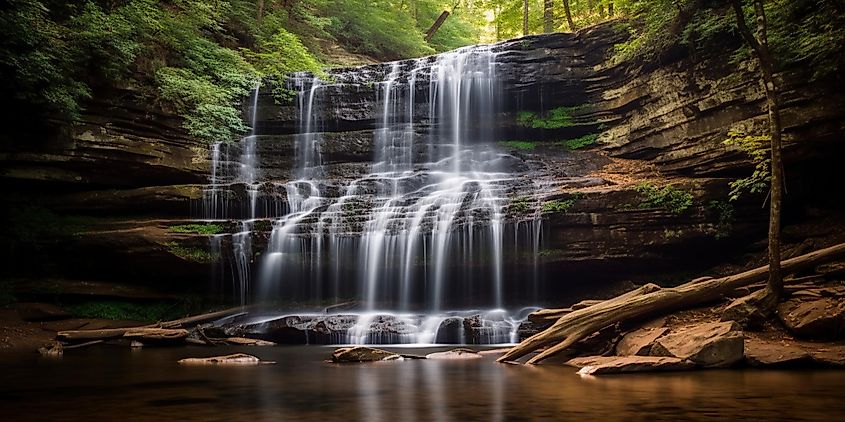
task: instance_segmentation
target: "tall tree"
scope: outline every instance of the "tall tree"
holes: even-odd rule
[[[528,21],[529,13],[528,4],[529,4],[528,0],[523,0],[523,36],[525,36],[529,34],[529,19]]]
[[[781,128],[779,90],[778,84],[774,76],[776,62],[769,49],[767,35],[767,25],[764,7],[762,0],[753,0],[756,18],[756,36],[747,26],[741,0],[731,0],[736,17],[738,29],[741,35],[751,48],[758,62],[764,85],[767,102],[769,126],[771,142],[771,178],[770,211],[768,234],[768,248],[769,274],[765,306],[774,306],[783,294],[783,284],[781,268],[780,235],[781,208],[783,187],[783,167],[781,153]]]
[[[543,19],[543,25],[544,33],[550,33],[554,31],[554,19],[553,0],[544,0]]]
[[[569,0],[562,0],[564,8],[565,15],[567,20],[568,28],[569,26],[570,31],[574,32],[576,29],[573,20]]]

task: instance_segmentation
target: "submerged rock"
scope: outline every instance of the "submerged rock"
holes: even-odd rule
[[[693,369],[696,365],[688,360],[671,357],[639,356],[589,356],[587,357],[581,357],[569,360],[566,364],[580,368],[578,373],[582,375],[592,375],[622,373],[641,372],[670,371],[676,371]]]
[[[360,346],[348,347],[336,349],[332,354],[332,361],[336,363],[349,363],[366,362],[383,361],[399,360],[403,359],[400,355],[390,352],[384,350]]]
[[[471,349],[462,348],[458,348],[447,351],[441,352],[437,352],[426,355],[426,359],[441,360],[464,360],[481,358],[482,356],[479,352]]]
[[[266,361],[261,361],[258,357],[242,353],[230,354],[232,355],[217,356],[205,358],[186,358],[178,361],[179,364],[192,365],[242,365],[246,366],[250,365],[269,364],[273,364],[276,362]]]
[[[744,338],[741,329],[736,322],[715,322],[690,326],[669,334],[664,335],[655,342],[650,351],[650,356],[666,356],[689,360],[702,367],[728,367],[742,360],[744,356]]]

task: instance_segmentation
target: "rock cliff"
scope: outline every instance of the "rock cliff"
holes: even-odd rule
[[[764,93],[751,64],[728,65],[719,51],[693,55],[680,51],[658,63],[613,63],[613,46],[626,38],[609,23],[570,34],[531,36],[494,45],[503,100],[496,141],[521,140],[518,148],[504,141],[520,170],[544,189],[523,199],[543,211],[545,241],[539,256],[551,300],[595,288],[596,284],[649,278],[679,272],[693,272],[730,257],[764,236],[766,212],[759,207],[763,197],[748,196],[728,206],[728,182],[751,173],[753,165],[744,153],[723,143],[729,130],[765,133]],[[152,107],[132,103],[130,93],[116,93],[113,97],[90,104],[81,122],[26,145],[8,144],[0,154],[3,184],[10,189],[7,209],[36,206],[61,218],[84,216],[84,223],[68,231],[45,233],[36,247],[21,247],[18,265],[8,270],[10,275],[31,274],[31,267],[46,258],[53,264],[49,275],[80,279],[139,282],[179,288],[206,286],[211,261],[226,260],[217,255],[187,253],[185,249],[209,251],[209,235],[176,233],[169,227],[196,219],[209,169],[209,147],[185,134],[178,119]],[[829,197],[837,182],[833,159],[844,151],[840,137],[845,133],[845,96],[840,86],[812,80],[803,69],[792,68],[779,75],[785,82],[783,117],[788,181],[787,222],[805,220],[808,209],[841,208],[841,199]],[[331,87],[319,116],[323,162],[330,179],[348,180],[366,173],[373,151],[373,133],[380,118],[373,81],[384,80],[393,65],[383,64],[330,71],[338,85]],[[298,112],[295,104],[276,104],[268,87],[260,92],[257,113],[259,165],[266,179],[284,181],[292,178]],[[649,196],[643,185],[660,189],[671,184],[675,191],[690,195],[691,203],[677,210]],[[533,127],[524,123],[525,112],[539,116],[561,107],[567,109],[567,123],[549,128]],[[417,137],[427,136],[426,77],[420,74]],[[268,223],[253,236],[258,245],[267,240]],[[10,224],[26,226],[27,211],[10,218]],[[508,216],[515,221],[530,218],[514,206]],[[262,196],[281,196],[270,183],[262,189]],[[236,185],[226,194],[243,200],[244,190]],[[581,148],[567,148],[566,141],[587,140]],[[415,61],[400,62],[406,78]],[[224,231],[238,229],[223,223]],[[224,240],[221,255],[227,254]]]

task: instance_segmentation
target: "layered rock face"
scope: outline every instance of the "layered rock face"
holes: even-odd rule
[[[550,302],[596,289],[597,284],[696,270],[734,255],[764,234],[766,214],[756,196],[727,206],[728,182],[751,174],[753,165],[744,153],[723,143],[729,130],[759,135],[766,132],[764,95],[753,68],[725,66],[719,52],[691,57],[681,53],[659,63],[612,63],[613,46],[626,37],[607,24],[576,33],[533,36],[494,45],[498,89],[502,90],[493,142],[509,153],[508,168],[541,187],[535,191],[514,192],[506,214],[511,225],[543,215],[543,243],[535,258]],[[228,263],[231,239],[222,235],[219,249],[208,253],[212,240],[206,233],[176,233],[170,227],[201,215],[203,187],[210,172],[209,147],[185,135],[176,118],[115,99],[89,107],[84,122],[40,144],[18,145],[1,153],[5,185],[17,188],[20,202],[38,198],[40,205],[60,215],[86,215],[85,225],[66,234],[47,233],[53,241],[40,253],[54,262],[54,274],[71,278],[129,281],[184,287],[207,285],[211,261]],[[836,183],[826,169],[843,147],[839,139],[845,131],[845,97],[839,87],[812,81],[798,68],[782,73],[785,84],[783,117],[789,188],[787,220],[805,218],[799,203]],[[374,134],[382,117],[375,81],[384,81],[396,65],[384,64],[332,71],[334,84],[326,89],[322,106],[314,111],[322,141],[319,146],[326,178],[339,185],[368,173],[374,154]],[[282,182],[293,179],[301,104],[276,104],[268,87],[261,89],[256,110],[245,105],[245,113],[256,113],[258,167],[264,180]],[[428,120],[428,74],[416,74],[414,143],[421,144],[434,128]],[[284,196],[275,182],[261,186],[259,203],[284,207]],[[268,240],[270,224],[253,228],[253,250],[261,250]],[[235,202],[247,202],[245,187],[236,183],[225,194]],[[671,202],[659,190],[671,183],[675,188],[685,205]],[[407,81],[411,71],[422,60],[399,62],[400,79]],[[840,207],[836,200],[812,203],[818,207]],[[238,232],[237,225],[224,223],[222,231]],[[506,272],[507,277],[519,279],[519,270]],[[571,141],[587,144],[573,150]]]

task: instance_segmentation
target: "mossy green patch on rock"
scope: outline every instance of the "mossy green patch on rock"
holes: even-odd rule
[[[598,138],[598,134],[588,134],[577,138],[559,141],[554,144],[562,146],[570,150],[574,150],[583,148],[595,144]]]
[[[171,232],[178,233],[186,233],[199,234],[212,235],[221,233],[223,230],[223,226],[216,224],[209,223],[207,224],[189,224],[170,226],[169,229]]]
[[[572,115],[584,111],[589,105],[580,105],[572,107],[557,107],[541,114],[527,111],[522,111],[517,114],[517,124],[524,127],[536,129],[558,129],[573,126],[575,123]]]
[[[180,258],[190,261],[200,263],[210,263],[217,262],[220,258],[219,254],[216,254],[195,246],[184,246],[174,242],[167,242],[165,245],[170,253]]]
[[[532,150],[536,148],[536,142],[532,141],[506,140],[508,141],[502,141],[499,143],[510,149],[521,150]]]
[[[577,199],[571,198],[573,199],[559,200],[554,200],[543,203],[541,210],[542,213],[566,213],[575,203]]]

